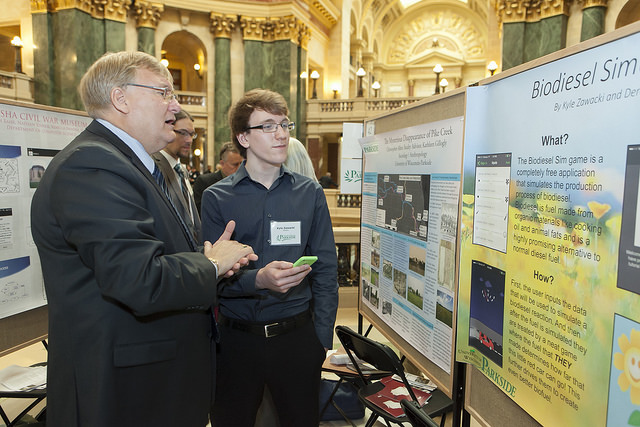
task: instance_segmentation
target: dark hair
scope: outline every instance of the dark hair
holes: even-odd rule
[[[265,111],[271,114],[288,116],[289,112],[286,101],[282,95],[276,92],[270,90],[257,88],[246,92],[231,108],[229,112],[229,121],[233,142],[238,149],[240,154],[246,158],[246,149],[238,142],[237,135],[245,132],[249,124],[249,119],[252,113],[256,110],[260,110]]]
[[[186,118],[190,119],[193,123],[194,122],[194,118],[186,111],[182,109],[177,113],[175,115],[175,120],[177,121]]]

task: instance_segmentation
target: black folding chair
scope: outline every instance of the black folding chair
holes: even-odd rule
[[[418,406],[415,402],[404,399],[400,402],[406,416],[412,427],[439,427],[437,423]]]
[[[396,415],[392,414],[399,411],[389,411],[374,403],[375,399],[385,388],[384,379],[374,380],[364,374],[359,364],[358,359],[368,363],[378,370],[390,372],[398,376],[409,394],[412,401],[417,402],[416,392],[407,380],[402,362],[391,348],[362,335],[345,326],[336,326],[336,333],[354,366],[363,385],[358,391],[358,397],[367,408],[371,411],[371,415],[367,422],[365,427],[371,427],[379,417],[383,418],[389,427],[391,422],[401,424],[409,420],[402,410]],[[431,398],[420,407],[431,417],[441,416],[441,426],[444,427],[446,414],[453,409],[453,401],[440,390],[436,389],[431,394]]]

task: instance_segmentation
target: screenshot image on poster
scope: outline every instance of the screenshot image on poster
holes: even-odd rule
[[[481,245],[502,252],[506,254],[509,198],[509,189],[512,153],[501,153],[499,154],[481,154],[476,156],[475,179],[475,190],[473,232],[473,244]]]
[[[627,149],[627,154],[624,191],[620,240],[618,259],[618,287],[640,295],[640,282],[637,278],[640,274],[640,203],[639,191],[640,171],[640,145],[629,145]]]

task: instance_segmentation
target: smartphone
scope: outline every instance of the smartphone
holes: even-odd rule
[[[312,265],[319,258],[316,256],[303,256],[298,259],[298,260],[294,262],[293,267],[295,267],[306,264],[308,265]]]

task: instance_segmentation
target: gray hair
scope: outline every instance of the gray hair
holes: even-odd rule
[[[305,146],[298,140],[291,137],[289,141],[287,158],[284,165],[292,171],[304,176],[308,177],[317,182],[314,168]]]
[[[143,52],[123,52],[106,53],[93,64],[89,68],[82,78],[78,88],[82,101],[89,116],[99,118],[101,114],[111,103],[110,97],[112,89],[118,87],[123,87],[128,83],[134,83],[137,69],[143,68],[168,79],[173,84],[172,76],[166,67],[160,63],[158,59],[153,56]]]

